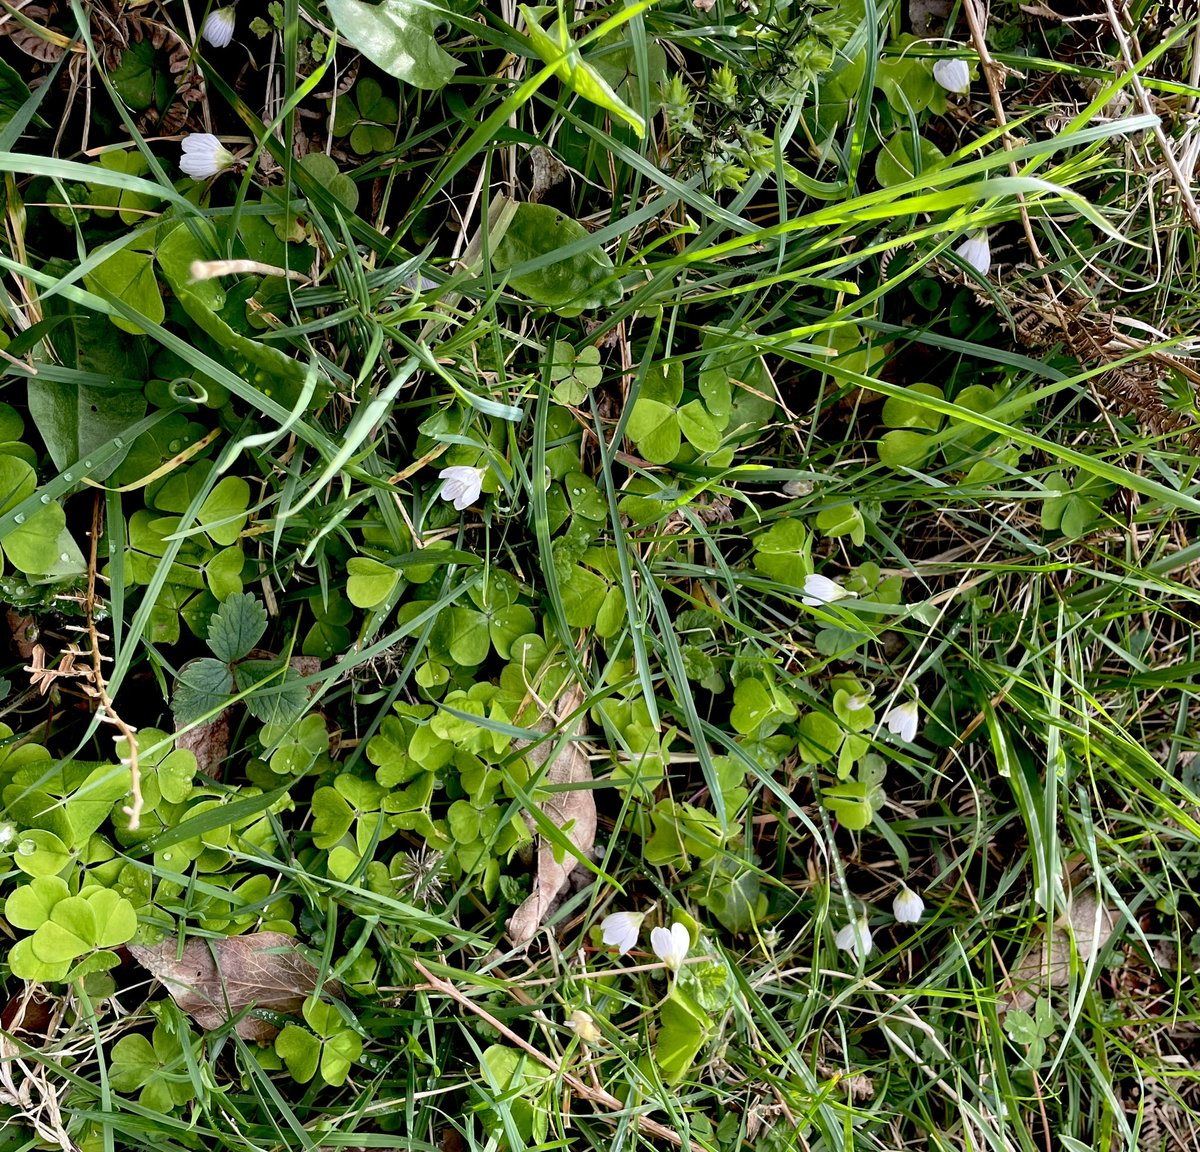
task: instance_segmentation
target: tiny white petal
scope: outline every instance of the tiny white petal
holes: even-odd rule
[[[965,262],[975,269],[982,276],[986,276],[990,270],[991,260],[990,246],[986,229],[971,234],[956,250],[957,255]]]
[[[462,511],[480,498],[485,468],[462,466],[451,466],[441,470],[438,475],[444,482],[440,494],[441,498],[452,502],[455,510]]]
[[[232,39],[236,24],[236,14],[233,6],[213,8],[204,20],[200,33],[201,37],[209,43],[218,48],[226,47]]]
[[[675,921],[669,930],[661,927],[653,928],[651,935],[651,948],[669,970],[676,973],[684,961],[691,946],[690,932],[684,924]]]
[[[601,924],[604,945],[617,947],[619,954],[623,955],[636,945],[644,913],[626,912],[611,913]]]
[[[829,604],[857,595],[835,581],[815,573],[806,576],[802,589],[802,604],[815,607]]]
[[[15,824],[9,821],[4,821],[0,826],[0,847],[6,847],[15,839],[17,830]]]
[[[893,914],[898,923],[918,923],[923,915],[925,906],[922,897],[905,885],[893,900]]]
[[[969,66],[965,60],[944,58],[935,62],[933,66],[933,77],[940,86],[953,93],[961,95],[969,92],[971,83]]]
[[[835,936],[835,943],[838,948],[848,952],[856,959],[864,958],[870,955],[873,948],[872,936],[867,921],[861,917],[843,926]]]
[[[235,158],[220,142],[216,136],[210,133],[195,133],[185,136],[181,144],[182,154],[179,167],[187,175],[196,180],[203,180],[211,178],[234,164]]]
[[[890,709],[884,716],[884,722],[889,732],[900,737],[905,742],[912,743],[917,734],[919,722],[919,703],[914,699],[905,702]]]

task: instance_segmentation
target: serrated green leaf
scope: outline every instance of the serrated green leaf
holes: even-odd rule
[[[268,618],[265,608],[251,593],[237,593],[227,597],[210,619],[208,644],[216,657],[228,665],[242,659],[249,654],[265,633]]]
[[[209,658],[199,658],[188,663],[181,669],[172,699],[172,712],[178,725],[190,724],[210,714],[214,716],[228,704],[233,689],[233,676],[228,666],[220,660]]]

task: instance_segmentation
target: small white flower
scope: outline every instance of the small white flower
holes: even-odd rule
[[[872,936],[866,918],[860,917],[854,921],[843,926],[835,936],[835,943],[839,949],[849,952],[856,960],[869,956],[873,948]]]
[[[185,174],[196,180],[208,179],[231,167],[235,162],[235,157],[222,145],[217,137],[210,133],[195,133],[185,136],[182,142],[182,157],[179,166]]]
[[[17,831],[15,824],[9,821],[0,822],[0,848],[6,847],[14,841]]]
[[[904,885],[893,901],[893,913],[897,922],[914,924],[919,922],[923,914],[925,905],[921,896]]]
[[[606,917],[601,924],[603,941],[605,945],[617,947],[619,954],[624,955],[637,944],[641,924],[645,913],[627,912],[615,913]]]
[[[208,14],[204,21],[200,31],[201,37],[209,43],[218,48],[225,48],[232,39],[236,23],[235,9],[231,6],[214,8]]]
[[[987,229],[972,233],[955,251],[959,257],[983,276],[987,276],[991,263],[991,255]]]
[[[945,89],[960,96],[969,92],[971,83],[969,67],[966,61],[959,59],[952,59],[944,58],[935,62],[933,66],[933,76],[936,82]]]
[[[888,731],[897,736],[907,743],[912,743],[916,736],[919,722],[919,706],[916,698],[893,707],[886,712],[883,719]]]
[[[441,470],[438,475],[444,482],[440,494],[442,499],[453,502],[454,508],[460,512],[480,498],[486,468],[463,466],[451,466]]]
[[[845,588],[837,582],[819,574],[810,574],[805,577],[802,592],[802,604],[815,607],[830,604],[845,598],[853,597],[857,594]]]
[[[576,1032],[582,1042],[589,1044],[597,1044],[602,1038],[602,1033],[588,1013],[579,1009],[572,1010],[567,1026]]]
[[[676,920],[669,930],[661,927],[655,927],[651,933],[651,946],[654,952],[670,971],[677,972],[684,961],[691,946],[691,940],[688,928]]]

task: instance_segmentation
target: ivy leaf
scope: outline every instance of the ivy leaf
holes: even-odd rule
[[[435,39],[434,31],[439,9],[425,0],[386,0],[375,6],[356,0],[327,0],[326,5],[342,37],[384,71],[416,87],[431,90],[441,89],[449,82],[460,63],[440,48]]]

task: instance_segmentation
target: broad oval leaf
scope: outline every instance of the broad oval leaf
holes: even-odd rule
[[[508,284],[514,290],[562,315],[577,315],[581,310],[612,306],[622,298],[623,290],[613,276],[614,264],[597,242],[584,250],[528,271],[517,271],[509,277]],[[504,273],[540,259],[590,236],[582,225],[551,206],[543,204],[519,203],[502,239],[492,252],[492,264],[496,272]]]
[[[436,90],[448,83],[460,63],[441,49],[434,36],[434,29],[438,21],[439,9],[427,0],[385,0],[376,6],[358,0],[326,0],[326,6],[342,37],[384,71],[418,88]]]

